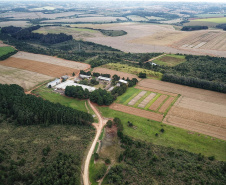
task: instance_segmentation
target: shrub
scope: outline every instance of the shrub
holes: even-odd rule
[[[111,163],[110,159],[106,159],[105,162],[107,165]]]
[[[110,120],[108,120],[106,124],[108,128],[111,128],[113,124],[114,123]]]
[[[99,159],[99,154],[98,153],[94,153],[94,159],[97,160]]]
[[[208,159],[212,161],[215,160],[215,156],[212,156],[208,157]]]
[[[163,129],[163,128],[159,131],[163,133],[166,131]]]

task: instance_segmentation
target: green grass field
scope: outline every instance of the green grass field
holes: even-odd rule
[[[164,55],[164,56],[157,59],[153,61],[155,63],[159,65],[171,66],[172,67],[177,65],[186,61],[185,56],[183,55],[167,54],[168,55]]]
[[[124,129],[124,133],[129,136],[135,139],[144,141],[159,145],[176,148],[176,149],[180,149],[195,153],[201,153],[206,156],[210,156],[214,155],[218,160],[226,161],[226,142],[222,140],[218,139],[213,139],[209,136],[204,135],[196,133],[192,134],[189,134],[190,132],[186,130],[168,125],[154,121],[148,120],[144,118],[124,113],[118,111],[112,110],[107,107],[98,107],[103,116],[111,118],[115,117],[119,117],[123,123]],[[128,127],[127,124],[128,121],[132,122],[135,128]],[[160,129],[164,128],[165,132],[161,134]],[[157,138],[155,135],[157,132],[159,135]]]
[[[192,21],[196,21],[209,22],[217,23],[221,24],[226,23],[226,17],[221,17],[219,18],[213,18],[199,19],[192,20]]]
[[[0,57],[12,52],[16,50],[15,49],[9,46],[4,46],[6,47],[0,47]]]
[[[202,18],[216,17],[224,17],[226,14],[196,14],[195,17]]]
[[[56,93],[52,92],[52,89],[50,89],[45,86],[42,86],[32,92],[37,95],[38,95],[43,98],[43,99],[48,100],[55,103],[59,103],[65,106],[73,108],[81,111],[88,112],[85,106],[85,104],[86,100],[79,100],[72,98],[66,97]],[[92,114],[91,111],[90,113]]]

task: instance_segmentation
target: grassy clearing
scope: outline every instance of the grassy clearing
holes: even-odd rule
[[[166,54],[168,55],[164,55],[164,56],[159,58],[155,60],[154,59],[154,63],[158,64],[159,65],[171,66],[172,67],[182,63],[186,61],[186,60],[184,55],[178,55],[170,54]]]
[[[162,76],[162,73],[158,72],[156,72],[149,70],[141,68],[133,67],[126,64],[114,63],[111,63],[101,66],[102,67],[115,70],[128,73],[138,75],[140,72],[145,73],[146,73],[148,78],[151,78],[161,80]]]
[[[76,99],[63,96],[52,91],[52,89],[50,89],[45,86],[42,86],[37,89],[33,91],[33,93],[41,97],[46,100],[48,100],[55,103],[59,103],[65,106],[73,108],[81,111],[88,112],[85,106],[85,104],[86,100],[78,100]]]
[[[212,137],[201,134],[195,133],[191,135],[189,131],[179,128],[168,125],[154,121],[148,120],[144,118],[124,113],[118,111],[112,110],[107,107],[98,107],[103,116],[111,118],[115,117],[119,117],[123,123],[124,129],[123,133],[135,139],[141,140],[155,144],[169,147],[173,147],[173,148],[186,150],[190,152],[197,153],[201,153],[206,156],[215,156],[217,160],[226,161],[226,155],[225,157],[226,149],[226,142],[222,140],[218,139],[212,139]],[[127,126],[127,121],[131,121],[136,128],[136,129]],[[161,134],[160,129],[164,128],[165,132]],[[155,135],[157,132],[159,135],[157,138]]]
[[[196,21],[209,22],[217,23],[221,24],[226,23],[226,17],[221,17],[219,18],[213,18],[199,19],[192,20],[192,21]]]
[[[15,51],[15,49],[9,46],[4,46],[6,47],[0,47],[0,57],[1,57],[8,54],[9,53],[10,53],[14,51]]]

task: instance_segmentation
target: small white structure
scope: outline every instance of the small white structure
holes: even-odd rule
[[[53,87],[61,83],[61,80],[57,78],[55,80],[48,83],[47,86],[48,88],[50,84],[51,87]]]
[[[66,80],[70,77],[66,75],[65,75],[61,77],[63,80]]]
[[[83,79],[90,79],[92,77],[90,75],[86,75],[80,74],[79,77]]]
[[[113,86],[109,88],[108,91],[112,91],[114,88],[114,86]]]
[[[97,89],[94,87],[89,86],[76,83],[75,84],[73,80],[68,80],[64,82],[63,82],[55,87],[58,89],[64,89],[68,86],[80,86],[84,89],[83,90],[87,89],[90,93],[91,92],[95,90]]]
[[[127,84],[128,82],[124,80],[120,79],[119,82],[122,83]]]
[[[156,66],[157,64],[153,62],[149,62],[149,64]]]
[[[98,79],[100,81],[105,81],[110,82],[111,80],[111,78],[110,78],[99,76]]]

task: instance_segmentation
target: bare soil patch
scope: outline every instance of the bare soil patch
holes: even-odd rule
[[[25,52],[19,51],[21,52],[17,52],[13,57],[23,59],[31,60],[39,62],[45,62],[43,63],[53,64],[66,67],[73,68],[80,70],[85,70],[90,68],[90,65],[88,64],[72,61],[58,58],[50,56],[38,54],[36,54]]]
[[[41,82],[49,80],[53,78],[53,77],[41,74],[38,73],[25,70],[14,68],[1,65],[0,66],[0,83],[5,84],[17,84],[21,86],[26,90],[32,89],[35,86],[41,83]]]
[[[163,104],[159,110],[159,112],[164,113],[171,104],[175,98],[173,97],[169,97],[164,104]]]
[[[128,104],[129,105],[135,105],[138,100],[147,92],[145,91],[141,91],[138,95],[133,98]]]
[[[76,75],[79,73],[79,70],[71,68],[55,65],[42,62],[33,61],[33,60],[22,59],[18,58],[11,57],[6,60],[0,62],[1,65],[23,69],[30,71],[36,72],[42,74],[54,77],[59,77],[66,74],[70,74],[71,75],[74,71]]]
[[[114,103],[108,108],[112,108],[111,109],[123,112],[134,115],[142,117],[153,120],[161,122],[163,118],[163,115],[161,114],[148,111],[135,108],[127,106],[120,104]]]
[[[146,97],[146,98],[137,106],[141,108],[145,108],[145,106],[157,95],[154,93],[152,93]]]
[[[163,102],[167,97],[166,95],[162,95],[148,108],[151,110],[152,110],[156,111],[158,108]]]
[[[140,83],[136,86],[135,87],[135,88],[149,91],[153,92],[157,92],[157,93],[169,95],[175,97],[179,94],[172,93],[165,91],[164,91],[157,89],[151,88],[150,84],[146,83],[148,84],[144,83]]]
[[[139,80],[137,81],[142,80],[136,76],[138,75],[135,75],[127,73],[114,70],[104,68],[100,67],[97,67],[93,69],[93,72],[96,72],[106,74],[106,73],[111,75],[112,76],[115,74],[121,77],[121,78],[125,77],[123,78],[127,78],[127,77],[131,79],[133,78],[137,78]]]

